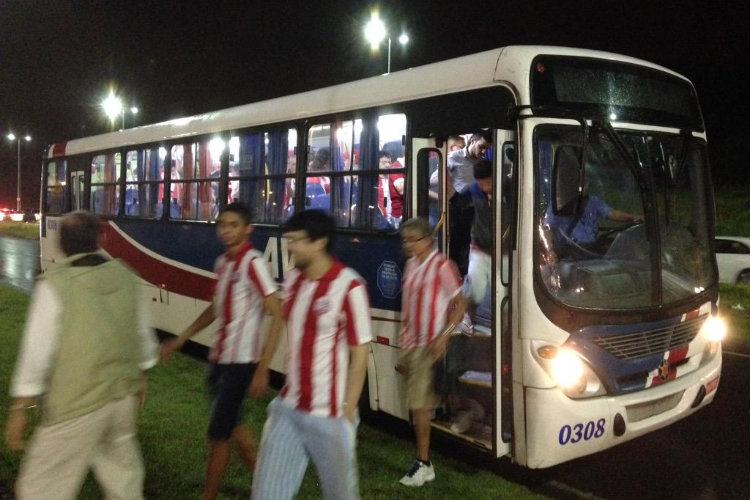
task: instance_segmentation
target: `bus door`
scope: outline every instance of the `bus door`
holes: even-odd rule
[[[498,456],[508,454],[510,433],[502,430],[501,418],[503,406],[500,362],[504,345],[498,332],[503,332],[502,315],[495,313],[503,303],[509,312],[508,292],[509,278],[502,279],[500,264],[501,246],[497,237],[496,250],[476,254],[471,245],[469,232],[474,216],[474,205],[464,198],[455,196],[447,170],[448,141],[437,141],[433,139],[413,138],[412,151],[415,169],[412,175],[415,185],[414,214],[428,218],[436,231],[436,243],[439,249],[455,261],[462,274],[467,272],[469,258],[481,258],[486,270],[485,291],[478,303],[472,303],[468,321],[458,327],[451,338],[445,358],[439,363],[436,372],[435,387],[440,400],[432,426],[471,443],[492,451]],[[490,200],[491,224],[494,234],[502,234],[495,224],[501,220],[501,208]],[[511,143],[512,132],[500,131],[495,133],[496,144]],[[493,175],[493,192],[502,193],[501,176]],[[495,154],[498,160],[493,160],[493,173],[502,169],[499,153]],[[506,173],[513,169],[506,166]],[[468,138],[469,134],[460,134]]]
[[[85,173],[81,170],[70,171],[71,201],[71,211],[76,211],[83,210],[87,208],[84,203],[85,183]]]

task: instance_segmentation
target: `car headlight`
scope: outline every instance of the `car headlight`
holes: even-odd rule
[[[710,341],[715,342],[721,342],[725,336],[727,328],[723,319],[718,316],[710,316],[704,323],[702,327],[703,332]]]
[[[576,352],[568,348],[545,345],[538,348],[537,353],[545,369],[558,386],[570,398],[587,398],[606,394],[606,390],[599,378],[587,362],[582,359]]]

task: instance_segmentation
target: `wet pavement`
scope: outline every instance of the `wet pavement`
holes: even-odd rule
[[[0,237],[0,284],[13,286],[29,294],[33,287],[35,277],[40,271],[40,248],[38,240],[31,240],[9,237]]]

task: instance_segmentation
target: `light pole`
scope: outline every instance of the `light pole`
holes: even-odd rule
[[[8,133],[7,138],[11,141],[17,141],[17,194],[16,203],[17,201],[16,209],[17,213],[21,211],[21,141],[22,137],[17,137],[12,133]],[[23,139],[28,142],[32,139],[30,135],[23,136]]]
[[[364,32],[366,38],[370,44],[372,51],[377,51],[382,40],[387,37],[388,42],[387,63],[387,74],[389,74],[391,70],[391,38],[384,23],[379,17],[378,12],[372,12],[370,21],[366,24]],[[406,45],[410,39],[406,33],[402,33],[398,38],[400,45]]]

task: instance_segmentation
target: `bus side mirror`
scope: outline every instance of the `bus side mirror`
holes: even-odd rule
[[[578,148],[571,146],[559,146],[556,151],[553,166],[552,187],[551,185],[554,213],[558,215],[569,216],[575,216],[579,198],[582,193],[582,187],[583,183],[579,151]]]

